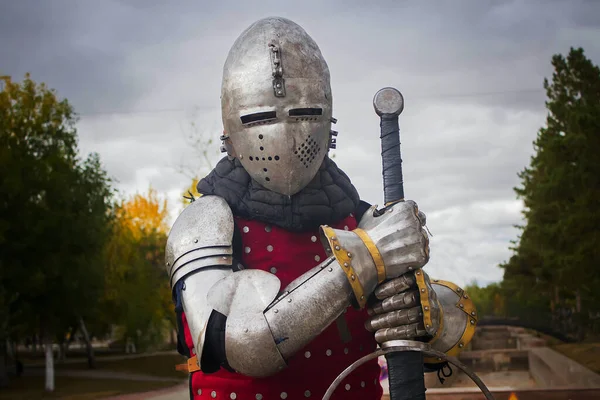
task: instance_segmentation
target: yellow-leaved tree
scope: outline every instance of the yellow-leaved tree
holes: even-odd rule
[[[168,207],[166,200],[162,200],[155,189],[149,188],[147,193],[134,195],[121,201],[116,208],[116,217],[113,229],[113,237],[106,250],[105,297],[105,319],[118,326],[118,331],[124,341],[134,343],[137,350],[160,345],[165,338],[166,333],[173,330],[176,324],[168,278],[164,267],[165,247],[168,230]]]

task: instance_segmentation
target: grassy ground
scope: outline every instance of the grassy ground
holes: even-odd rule
[[[186,373],[175,370],[175,365],[185,363],[185,358],[177,354],[161,354],[130,359],[116,360],[103,360],[101,356],[97,358],[97,368],[89,371],[85,358],[78,363],[70,364],[56,364],[55,369],[59,371],[77,370],[98,373],[98,377],[91,378],[59,376],[56,377],[55,385],[56,391],[50,394],[44,392],[44,376],[26,376],[18,378],[12,376],[9,388],[0,390],[0,400],[17,399],[54,399],[89,400],[124,394],[142,392],[161,389],[173,386],[185,381],[187,377]],[[179,382],[133,381],[118,379],[107,379],[101,375],[103,371],[107,371],[120,373],[179,379]],[[43,367],[32,367],[25,364],[25,371],[43,371]]]
[[[166,355],[156,355],[132,359],[116,360],[107,360],[97,359],[97,366],[96,370],[103,371],[110,371],[162,377],[186,379],[187,373],[181,372],[175,370],[175,365],[185,363],[186,361],[185,357],[175,354],[170,354]],[[59,370],[88,370],[87,362],[74,364],[57,364],[56,367]]]
[[[55,386],[56,390],[52,393],[46,393],[44,390],[44,377],[22,377],[20,378],[12,378],[11,383],[9,388],[0,390],[0,400],[51,399],[74,400],[85,400],[100,399],[105,397],[131,393],[142,392],[161,389],[177,385],[177,383],[128,381],[124,380],[100,379],[60,377],[56,377]]]
[[[552,346],[553,349],[559,352],[585,366],[595,372],[600,374],[600,342],[593,343],[582,343],[560,344]]]

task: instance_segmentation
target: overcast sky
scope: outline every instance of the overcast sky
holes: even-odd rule
[[[181,210],[180,194],[190,181],[175,168],[183,164],[202,174],[208,172],[185,138],[191,133],[217,139],[209,151],[214,162],[220,157],[218,139],[222,130],[219,95],[222,69],[227,53],[237,36],[254,21],[267,16],[284,16],[301,25],[318,43],[330,69],[339,136],[335,160],[350,177],[364,200],[382,205],[379,122],[371,107],[374,93],[383,86],[395,86],[403,92],[407,104],[400,120],[406,196],[416,201],[427,215],[432,237],[432,259],[426,268],[433,277],[452,280],[462,285],[475,280],[482,285],[502,279],[502,270],[496,266],[510,256],[509,241],[516,238],[521,206],[512,189],[519,183],[517,173],[528,163],[535,135],[545,121],[543,79],[552,74],[551,55],[568,52],[570,46],[581,47],[597,65],[600,59],[600,1],[552,0],[491,1],[487,0],[414,2],[402,1],[221,1],[0,0],[0,72],[20,80],[26,72],[57,90],[60,96],[68,98],[81,116],[78,128],[82,153],[98,152],[123,193],[145,191],[150,184],[170,198],[173,217]]]

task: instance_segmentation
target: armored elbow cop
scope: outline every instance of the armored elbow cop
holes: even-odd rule
[[[430,342],[432,348],[451,356],[457,356],[459,352],[463,350],[471,340],[475,332],[478,317],[474,303],[465,291],[454,283],[447,281],[435,279],[431,281],[431,285],[436,294],[441,310],[441,315],[440,328],[437,333]],[[424,362],[432,364],[442,362],[442,359],[430,358],[426,358]]]

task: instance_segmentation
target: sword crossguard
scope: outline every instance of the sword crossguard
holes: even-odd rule
[[[404,108],[404,99],[401,93],[396,89],[391,87],[387,87],[378,91],[375,95],[373,100],[373,104],[376,114],[380,116],[380,117],[385,114],[397,115],[401,114]]]

